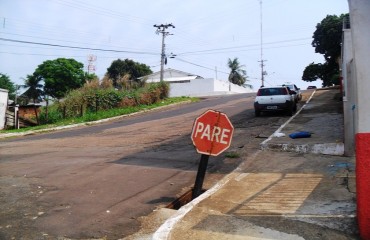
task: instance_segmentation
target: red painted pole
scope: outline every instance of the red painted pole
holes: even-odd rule
[[[357,133],[356,136],[356,178],[357,200],[357,213],[360,235],[362,239],[370,239],[370,174],[368,170],[370,169],[370,133]]]

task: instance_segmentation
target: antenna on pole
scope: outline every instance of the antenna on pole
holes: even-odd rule
[[[261,68],[261,87],[265,86],[264,85],[264,75],[266,75],[266,72],[264,70],[264,62],[268,60],[263,60],[263,26],[262,9],[262,0],[259,0],[260,4],[260,61],[258,61],[262,64],[260,64]]]
[[[166,61],[165,48],[165,37],[169,35],[174,35],[165,30],[170,27],[174,28],[176,27],[172,24],[166,24],[156,25],[156,24],[152,26],[157,28],[156,33],[158,34],[162,34],[162,45],[161,58],[161,62],[160,79],[161,83],[163,80],[164,65]]]
[[[96,68],[94,63],[96,62],[97,58],[97,56],[92,54],[91,54],[87,56],[88,62],[87,71],[90,75],[90,73],[95,73]]]

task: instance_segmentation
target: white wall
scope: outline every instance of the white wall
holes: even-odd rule
[[[2,89],[0,89],[0,129],[4,129],[5,125],[6,111],[7,107],[8,95],[8,90]]]
[[[242,87],[234,84],[229,84],[228,82],[209,78],[207,79],[193,79],[189,82],[181,83],[170,83],[170,94],[169,92],[170,97],[186,96],[190,96],[194,97],[199,96],[207,96],[227,94],[241,93],[245,93],[252,92],[252,90],[247,88]],[[228,89],[231,88],[231,91]]]
[[[191,82],[177,83],[170,83],[170,94],[169,92],[170,97],[189,96],[201,96],[204,94],[212,92],[214,88],[213,79],[195,79],[191,80],[188,80]]]
[[[356,100],[355,83],[356,79],[354,76],[353,61],[352,40],[351,29],[344,29],[343,32],[342,57],[341,69],[342,73],[343,83],[343,99],[344,121],[344,154],[347,156],[353,156],[355,153],[355,129],[354,125],[355,113]]]
[[[232,84],[231,85],[231,92],[238,93],[243,93],[256,92],[255,90],[248,88],[243,87],[238,85]]]
[[[370,9],[370,0],[349,0],[350,14],[354,59],[357,82],[356,91],[357,89],[357,104],[356,108],[358,116],[356,127],[356,133],[370,133],[370,113],[369,108],[370,96],[369,92],[370,86],[370,69],[369,65],[370,47]]]

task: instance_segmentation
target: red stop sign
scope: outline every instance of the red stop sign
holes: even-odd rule
[[[191,137],[193,143],[196,148],[198,153],[209,155],[216,156],[226,150],[230,146],[234,128],[231,123],[226,114],[212,110],[208,110],[196,119],[193,126]]]

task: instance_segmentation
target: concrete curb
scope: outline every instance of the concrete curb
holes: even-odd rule
[[[198,205],[202,201],[211,196],[221,189],[233,179],[237,179],[241,177],[244,177],[249,174],[247,173],[240,172],[242,168],[240,167],[245,163],[241,163],[238,167],[228,174],[212,187],[198,197],[193,200],[180,208],[176,213],[165,221],[153,234],[151,238],[153,240],[167,240],[170,238],[171,232],[175,228],[176,224],[180,222],[182,218]],[[259,150],[249,158],[251,159],[256,158],[261,152],[261,150]]]
[[[325,143],[323,144],[304,144],[300,145],[292,144],[262,144],[260,145],[262,150],[285,151],[289,152],[306,153],[322,154],[327,155],[335,155],[339,156],[344,154],[344,144],[342,143]]]
[[[176,224],[181,221],[181,219],[195,207],[202,201],[207,198],[209,197],[219,190],[231,180],[233,176],[233,174],[229,174],[226,176],[220,181],[210,189],[179,209],[175,214],[164,222],[154,233],[151,239],[154,240],[165,240],[169,239],[169,237]]]

